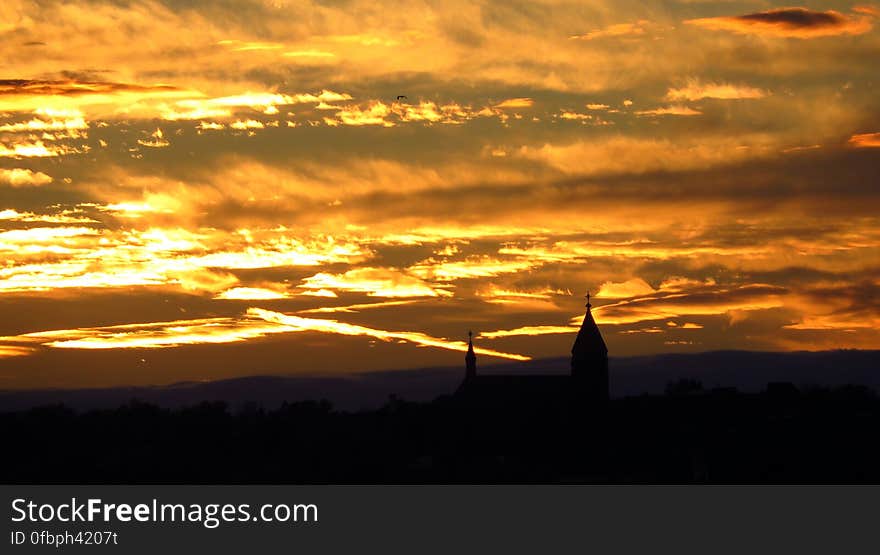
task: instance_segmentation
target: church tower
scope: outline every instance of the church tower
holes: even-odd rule
[[[572,348],[571,369],[572,379],[585,394],[593,399],[603,401],[609,399],[608,350],[591,312],[590,294],[587,294],[586,313],[582,324]]]
[[[465,379],[472,379],[476,377],[476,358],[475,353],[473,348],[472,337],[472,333],[470,330],[468,333],[469,339],[468,346],[468,350],[465,357],[466,369],[466,374]]]

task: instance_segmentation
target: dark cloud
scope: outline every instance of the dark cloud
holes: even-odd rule
[[[685,23],[696,25],[710,29],[734,31],[739,33],[801,38],[809,38],[848,34],[862,34],[871,30],[873,23],[872,17],[864,15],[847,15],[833,10],[823,11],[816,11],[801,7],[786,7],[737,16],[716,17],[686,20]]]
[[[735,18],[744,21],[765,22],[793,29],[798,28],[813,28],[832,27],[844,25],[848,20],[845,16],[836,11],[818,12],[803,8],[784,8],[743,15]]]

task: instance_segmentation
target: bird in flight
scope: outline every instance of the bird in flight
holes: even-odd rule
[[[398,95],[396,98],[396,100],[401,101],[399,100],[406,99],[408,98],[404,95]]]

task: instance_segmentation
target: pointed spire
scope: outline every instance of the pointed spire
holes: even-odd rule
[[[472,339],[473,335],[472,331],[468,331],[468,349],[465,357],[466,367],[466,378],[471,378],[476,376],[476,356],[474,351]]]
[[[573,379],[590,395],[601,401],[608,400],[608,349],[591,311],[591,296],[589,291],[586,296],[586,311],[583,321],[571,350],[571,370]]]
[[[587,310],[582,324],[574,343],[572,350],[573,362],[582,360],[591,356],[600,354],[604,356],[607,352],[607,348],[600,332],[591,312],[591,296],[589,291],[586,296],[587,301],[586,306]]]

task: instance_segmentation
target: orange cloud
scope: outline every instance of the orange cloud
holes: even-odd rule
[[[805,39],[848,34],[857,35],[866,33],[872,29],[873,21],[869,16],[846,15],[833,10],[823,11],[816,11],[801,7],[775,9],[738,16],[715,17],[686,20],[684,23],[709,29],[730,31],[742,34],[748,34]],[[860,13],[866,13],[863,9]]]
[[[880,132],[872,133],[856,134],[851,137],[848,142],[851,146],[858,148],[880,148]]]
[[[22,356],[31,355],[35,350],[31,347],[16,345],[0,345],[0,358],[4,358]]]
[[[681,293],[660,293],[656,295],[627,300],[594,308],[594,312],[599,323],[612,324],[628,324],[688,316],[698,316],[721,315],[732,312],[742,312],[784,307],[783,298],[789,291],[783,288],[760,284],[756,284],[727,289],[718,287],[713,289]],[[572,323],[578,322],[576,317]]]

